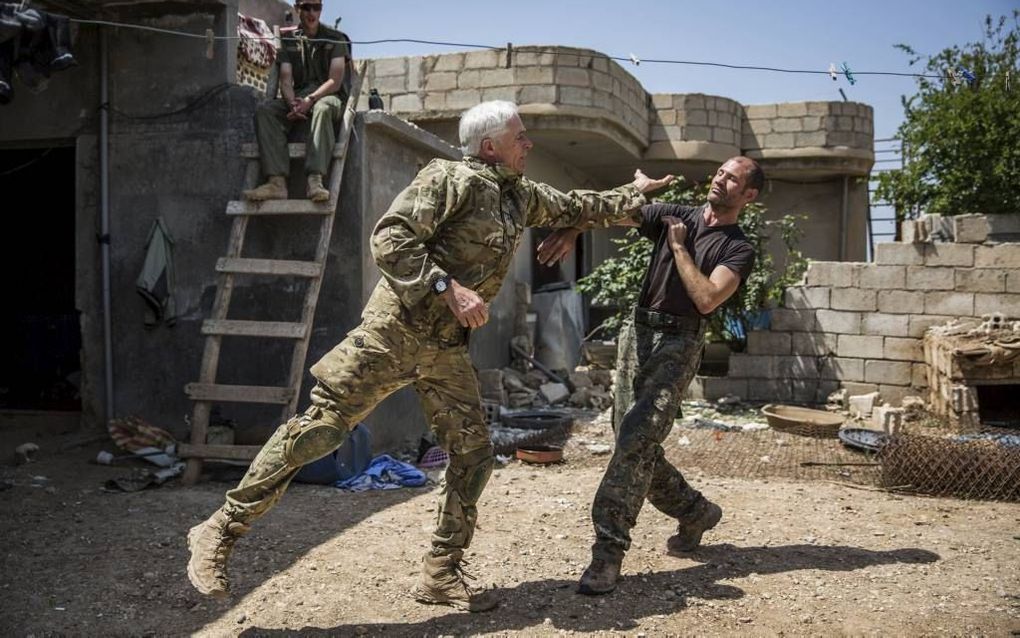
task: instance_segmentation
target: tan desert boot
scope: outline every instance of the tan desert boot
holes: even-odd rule
[[[307,196],[311,201],[319,203],[328,201],[329,197],[329,191],[323,186],[322,179],[322,175],[318,174],[309,174],[307,178]]]
[[[226,565],[236,539],[249,531],[249,526],[231,520],[221,507],[209,519],[192,528],[188,534],[188,544],[191,555],[187,569],[189,580],[200,593],[217,598],[226,598],[229,594],[229,584],[226,572]]]
[[[577,592],[584,595],[600,595],[609,593],[615,590],[620,574],[622,563],[622,555],[618,557],[594,557],[580,579]]]
[[[243,191],[243,195],[245,199],[253,201],[275,200],[288,198],[285,176],[270,176],[266,182],[256,188]]]
[[[717,525],[722,517],[722,510],[717,504],[713,503],[703,497],[696,502],[692,509],[678,524],[677,533],[667,540],[667,550],[671,553],[685,553],[692,552],[699,547],[703,534]]]
[[[436,556],[427,553],[423,559],[422,579],[413,592],[417,601],[428,604],[445,604],[472,612],[481,612],[493,609],[498,605],[498,601],[492,591],[474,591],[467,584],[465,579],[475,579],[471,575],[464,572],[461,558],[453,555]]]

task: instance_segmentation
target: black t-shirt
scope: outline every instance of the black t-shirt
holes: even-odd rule
[[[653,242],[654,246],[638,300],[639,307],[680,316],[702,316],[687,293],[677,271],[673,255],[668,243],[665,223],[660,219],[664,216],[674,216],[684,222],[688,230],[685,246],[700,271],[708,278],[718,265],[726,266],[740,277],[742,285],[752,270],[755,257],[754,249],[738,225],[707,226],[704,217],[706,206],[693,207],[673,204],[656,203],[642,206],[639,234]]]

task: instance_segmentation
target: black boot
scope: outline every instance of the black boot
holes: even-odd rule
[[[685,553],[694,551],[700,544],[704,532],[716,526],[722,517],[722,511],[719,506],[702,497],[692,507],[690,511],[679,522],[676,534],[667,539],[667,550],[672,553]]]
[[[602,553],[593,557],[591,562],[580,578],[578,589],[578,593],[586,595],[602,595],[612,592],[616,587],[622,566],[623,554]]]

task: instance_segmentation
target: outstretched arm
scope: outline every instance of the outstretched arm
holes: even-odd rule
[[[537,256],[540,263],[550,266],[563,259],[573,250],[578,236],[592,226],[588,225],[584,227],[570,227],[558,229],[546,237],[539,245],[537,249]],[[659,179],[652,179],[645,175],[641,170],[637,169],[634,175],[634,181],[630,184],[643,194],[659,189],[669,184],[676,178],[671,174]],[[635,214],[615,220],[612,225],[638,227],[640,223]]]

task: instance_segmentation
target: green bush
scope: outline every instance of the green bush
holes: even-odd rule
[[[760,312],[778,305],[786,288],[799,280],[807,266],[807,261],[796,247],[803,232],[796,223],[804,216],[785,215],[775,220],[765,220],[766,207],[754,202],[744,207],[738,223],[753,246],[757,256],[752,272],[736,293],[711,315],[709,322],[709,339],[719,341],[738,341],[738,333],[746,334],[750,324]],[[638,235],[636,229],[629,229],[624,238],[611,240],[619,247],[618,255],[605,260],[577,282],[578,289],[589,296],[593,305],[617,308],[599,327],[607,338],[614,338],[636,303],[645,271],[649,262],[652,243]],[[686,205],[700,205],[706,201],[711,179],[693,186],[680,179],[657,200]],[[779,270],[775,259],[767,249],[769,241],[777,233],[786,250],[785,265]]]
[[[986,18],[984,41],[959,47],[950,47],[934,55],[922,56],[906,45],[898,45],[910,58],[910,65],[922,64],[924,76],[917,79],[918,93],[902,100],[906,117],[898,130],[905,164],[903,169],[886,171],[879,175],[876,198],[892,203],[899,218],[913,217],[922,212],[949,215],[972,213],[1014,213],[1020,211],[1020,191],[1014,186],[1020,170],[1020,73],[1018,69],[1018,11],[1013,12],[1012,29],[1007,29],[1007,18]],[[973,84],[960,77],[955,83],[946,76],[949,69],[961,74],[964,69],[973,75]]]

